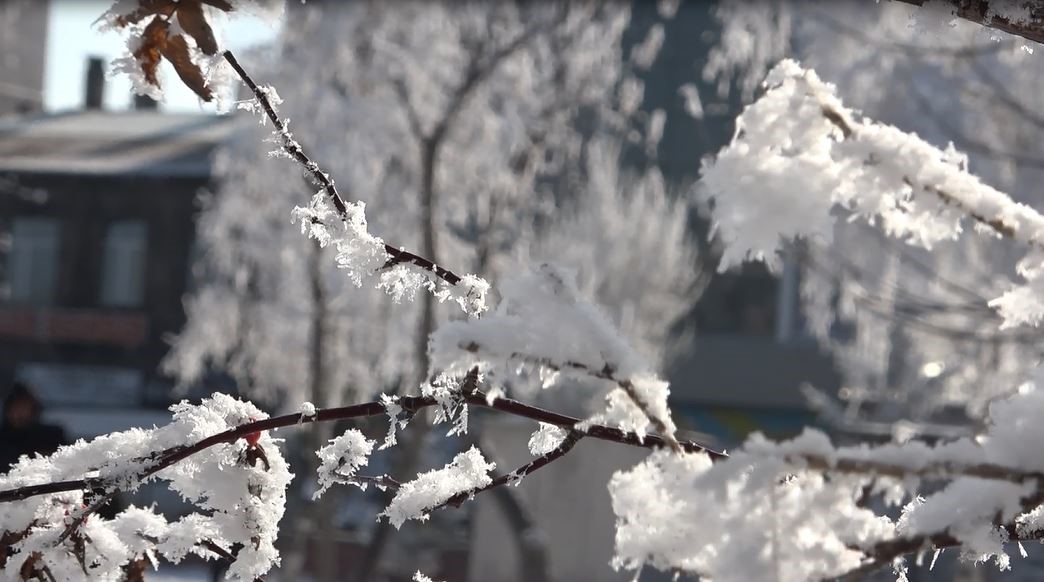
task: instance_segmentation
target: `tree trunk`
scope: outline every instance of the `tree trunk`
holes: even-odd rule
[[[493,489],[493,497],[515,535],[524,579],[533,582],[545,582],[549,577],[546,549],[538,528],[513,489],[501,487]],[[438,234],[435,215],[436,193],[435,174],[441,142],[446,132],[442,131],[421,140],[421,162],[422,166],[421,187],[422,235],[421,254],[438,264]],[[416,381],[408,387],[420,386],[425,380],[428,367],[428,340],[435,327],[435,301],[433,295],[425,293],[423,299],[422,314],[415,338],[415,355],[418,363]],[[403,436],[399,448],[400,455],[395,465],[395,476],[412,476],[419,466],[426,436],[431,426],[425,423],[412,424],[410,432]],[[371,580],[376,572],[382,555],[393,538],[394,531],[386,520],[378,524],[359,568],[353,580],[360,582]],[[488,258],[487,254],[481,260],[483,270]],[[391,493],[385,493],[386,503],[390,502]],[[477,444],[480,439],[472,437],[472,441]]]
[[[323,282],[322,251],[316,243],[309,258],[309,271],[312,308],[310,347],[310,399],[314,405],[321,408],[329,405],[326,392],[327,380],[327,366],[326,362],[328,302]],[[335,496],[327,493],[312,505],[310,532],[314,549],[313,575],[321,582],[330,582],[338,579],[335,542],[335,528],[332,520]],[[312,423],[310,453],[317,450],[326,444],[330,437],[329,423]],[[318,457],[313,454],[307,454],[308,479],[315,477],[319,464]]]
[[[419,253],[438,265],[438,245],[435,212],[436,193],[435,172],[441,141],[441,133],[436,136],[420,139],[420,151],[422,170],[420,189],[421,203],[422,239]],[[405,384],[407,389],[419,386],[425,382],[428,366],[428,339],[435,328],[435,299],[431,293],[423,293],[422,298],[422,312],[414,342],[417,372],[413,380]],[[396,447],[398,454],[394,467],[394,477],[412,478],[420,463],[426,435],[431,426],[427,423],[419,422],[411,425],[409,432],[400,437],[400,444]],[[378,523],[360,565],[352,579],[358,582],[367,582],[373,579],[378,569],[381,558],[392,539],[394,532],[388,521],[384,520]],[[390,503],[391,493],[385,493],[385,501]]]

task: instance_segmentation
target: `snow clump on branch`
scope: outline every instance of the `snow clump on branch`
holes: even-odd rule
[[[458,494],[465,493],[488,485],[493,482],[488,473],[496,468],[495,463],[486,461],[478,449],[474,447],[457,455],[452,462],[442,469],[429,471],[418,475],[415,479],[401,485],[392,501],[382,514],[398,529],[408,519],[427,521],[429,511],[445,503]]]
[[[765,94],[741,113],[733,141],[703,167],[700,196],[713,203],[713,233],[725,244],[720,266],[723,270],[748,260],[761,260],[778,269],[780,262],[776,255],[786,240],[807,236],[829,244],[839,208],[878,225],[891,236],[928,249],[941,242],[957,238],[968,222],[997,236],[1007,237],[1039,250],[1044,243],[1044,217],[1034,209],[989,186],[967,171],[967,158],[950,147],[942,150],[899,128],[862,118],[842,104],[833,85],[821,81],[814,71],[805,69],[793,60],[784,60],[768,73]],[[1029,290],[1015,289],[992,303],[1010,325],[1039,322],[1044,314],[1040,260],[1036,255],[1023,261],[1021,272],[1030,284]]]
[[[898,558],[881,553],[906,542],[929,546],[928,537],[947,534],[961,544],[963,557],[980,562],[992,559],[1004,570],[1010,561],[1003,546],[1012,532],[1031,539],[1044,529],[1039,482],[1044,466],[1044,457],[1034,444],[1044,437],[1044,427],[1037,421],[1044,412],[1044,391],[1029,383],[1015,396],[991,405],[988,432],[978,439],[964,439],[933,445],[915,441],[900,445],[834,447],[823,433],[811,430],[792,440],[774,444],[757,434],[727,459],[712,463],[704,454],[673,455],[659,450],[638,466],[615,474],[609,486],[618,520],[615,566],[634,569],[646,564],[662,569],[680,568],[718,581],[767,579],[812,580],[841,576],[874,560]],[[907,503],[896,521],[874,512],[864,501],[868,493],[892,505]],[[922,479],[951,479],[946,485],[924,498],[917,495]]]
[[[338,483],[347,483],[356,484],[353,478],[357,469],[368,464],[368,457],[372,453],[375,441],[368,439],[357,429],[349,429],[337,438],[333,439],[316,453],[321,460],[321,464],[318,470],[318,481],[319,489],[313,494],[313,499],[318,499],[331,486]]]
[[[462,377],[476,365],[494,377],[506,378],[516,373],[520,367],[531,366],[551,375],[545,385],[551,385],[561,375],[611,382],[616,385],[607,395],[608,410],[591,419],[597,422],[610,422],[625,430],[644,434],[651,423],[667,437],[675,431],[667,404],[668,384],[657,378],[648,362],[632,348],[598,307],[584,298],[576,286],[574,272],[545,263],[537,269],[507,278],[499,288],[502,299],[495,311],[482,318],[444,324],[432,335],[430,346],[432,373]]]
[[[206,546],[211,543],[226,551],[242,546],[229,570],[230,578],[251,580],[263,574],[280,561],[274,544],[285,505],[285,492],[292,475],[272,437],[260,433],[255,443],[242,439],[209,447],[149,476],[149,469],[177,450],[267,415],[253,405],[218,392],[195,406],[184,401],[171,407],[173,422],[157,429],[132,429],[65,446],[49,457],[24,457],[5,475],[0,475],[0,490],[90,477],[97,484],[95,497],[78,490],[38,496],[0,505],[0,535],[14,536],[11,548],[16,551],[4,569],[9,572],[19,572],[19,565],[32,561],[26,569],[61,580],[121,580],[122,566],[137,559],[164,559],[175,564],[191,554],[210,560],[219,557]],[[169,488],[198,509],[180,520],[170,521],[150,509],[131,506],[109,520],[95,513],[95,504],[111,491],[133,491],[149,481],[165,481]],[[83,540],[90,539],[87,555]]]

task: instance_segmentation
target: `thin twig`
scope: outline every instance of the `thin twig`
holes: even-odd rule
[[[968,59],[980,56],[996,54],[1013,48],[1014,44],[1010,41],[988,41],[984,43],[965,46],[931,46],[905,42],[890,38],[876,37],[855,26],[829,16],[825,10],[809,11],[808,16],[823,23],[837,31],[864,42],[873,44],[875,49],[897,52],[918,56],[944,57],[958,59]]]
[[[236,556],[232,553],[226,550],[212,540],[207,539],[200,542],[199,545],[226,560],[233,563],[236,559]]]
[[[386,474],[376,476],[358,475],[354,475],[346,479],[350,483],[372,484],[381,489],[388,489],[397,490],[402,487],[402,483]]]
[[[345,221],[348,217],[348,206],[338,191],[334,182],[322,168],[305,153],[300,143],[295,140],[270,100],[268,95],[253,79],[242,66],[231,51],[226,50],[223,54],[224,58],[250,90],[275,128],[282,141],[282,148],[289,156],[300,164],[326,192],[337,212]],[[408,263],[430,272],[448,284],[456,286],[462,279],[457,274],[436,264],[430,260],[385,242],[385,251],[389,257],[386,267],[404,263]]]
[[[59,546],[67,539],[74,534],[86,522],[90,515],[96,512],[116,497],[118,491],[114,490],[96,500],[89,506],[82,508],[69,522],[54,544],[55,547]]]
[[[1005,11],[993,9],[1005,3],[997,0],[980,0],[973,2],[962,0],[946,0],[952,5],[955,16],[987,27],[1002,31],[1039,43],[1044,43],[1044,9],[1038,4],[1032,2],[1028,3],[1030,9],[1028,17],[1016,20],[1010,19],[1004,16]],[[895,0],[904,3],[914,5],[919,7],[923,6],[926,0]]]
[[[585,436],[583,432],[571,429],[564,439],[555,449],[512,471],[493,479],[489,484],[458,493],[444,502],[430,509],[432,511],[448,507],[458,507],[464,502],[478,494],[494,488],[516,482],[559,459],[569,453],[579,440]]]
[[[570,430],[564,439],[556,448],[508,473],[498,476],[485,486],[476,487],[460,492],[439,504],[426,510],[433,511],[450,507],[458,507],[462,504],[476,495],[500,486],[517,483],[527,476],[548,465],[566,455],[584,435],[583,431],[575,430]],[[353,476],[349,481],[356,482],[371,483],[378,487],[388,489],[397,490],[402,487],[402,483],[386,474],[375,476]]]
[[[804,455],[784,455],[783,459],[791,463],[802,464],[808,469],[816,471],[902,478],[907,477],[938,478],[969,477],[1020,483],[1032,480],[1044,483],[1044,473],[1037,471],[1025,471],[1015,468],[989,463],[962,464],[953,462],[943,462],[929,463],[919,467],[910,467],[899,464],[866,459],[841,458],[833,459],[811,454]]]
[[[629,398],[649,420],[669,448],[676,453],[684,452],[685,448],[676,439],[673,433],[667,426],[666,422],[657,415],[652,413],[649,406],[638,392],[637,388],[631,380],[617,377],[612,366],[607,363],[602,369],[596,369],[584,363],[572,361],[556,362],[549,358],[530,355],[516,352],[510,355],[509,359],[535,364],[553,371],[558,372],[565,370],[579,372],[589,376],[614,383],[625,392]],[[474,341],[457,346],[461,349],[474,353],[481,351],[481,346]]]

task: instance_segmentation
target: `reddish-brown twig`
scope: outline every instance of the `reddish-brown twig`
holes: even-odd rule
[[[311,423],[380,416],[386,414],[385,405],[378,400],[361,404],[318,410],[314,416],[303,417],[299,412],[247,423],[201,440],[193,444],[171,448],[151,455],[144,468],[130,479],[122,478],[123,482],[137,482],[204,450],[219,444],[233,442],[251,433],[303,425]],[[460,396],[467,404],[572,430],[583,423],[582,419],[535,407],[510,398],[489,398],[481,390]],[[101,478],[85,478],[28,486],[0,491],[0,502],[16,501],[39,495],[96,488],[108,488],[114,485]],[[666,441],[658,435],[641,435],[605,425],[593,424],[582,427],[584,436],[618,443],[647,448],[666,447]],[[439,404],[435,398],[422,396],[403,396],[396,402],[404,411],[411,412]],[[685,452],[705,452],[713,458],[725,458],[725,454],[711,449],[699,443],[682,440],[679,445]]]

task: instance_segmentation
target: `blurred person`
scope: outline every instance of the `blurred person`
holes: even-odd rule
[[[5,473],[15,464],[22,455],[38,453],[47,455],[54,452],[61,446],[67,443],[64,430],[59,426],[42,423],[43,406],[27,385],[20,382],[15,382],[5,399],[3,405],[3,417],[0,423],[0,473]]]

